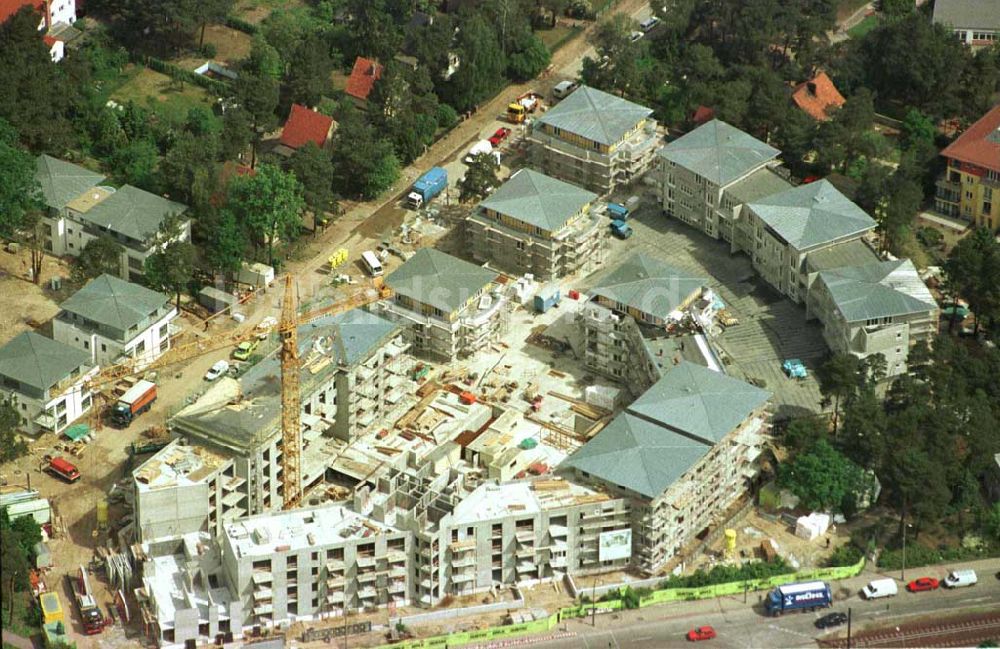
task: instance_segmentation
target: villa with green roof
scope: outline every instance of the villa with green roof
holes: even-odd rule
[[[498,281],[499,273],[452,256],[432,248],[422,248],[386,278],[386,285],[393,290],[393,297],[377,304],[380,314],[407,325],[407,334],[414,350],[436,358],[451,360],[471,355],[496,341],[509,316],[510,304]]]
[[[750,255],[754,268],[766,282],[795,302],[805,302],[808,287],[815,275],[810,273],[807,261],[809,255],[847,245],[856,245],[875,229],[876,223],[867,213],[845,196],[830,183],[824,179],[775,194],[744,205],[740,219],[740,227],[745,227],[754,244],[746,252]]]
[[[937,332],[940,308],[910,260],[892,260],[819,272],[808,293],[807,313],[823,322],[826,342],[834,352],[851,354],[861,359],[880,353],[886,358],[888,377],[906,373],[909,349],[919,341],[931,342]]]
[[[564,277],[578,271],[591,269],[596,261],[602,258],[607,240],[606,222],[590,208],[598,197],[594,193],[525,168],[516,172],[491,195],[480,203],[467,221],[474,259],[482,263],[490,263],[509,273],[517,275],[528,273],[543,281]]]
[[[573,478],[604,487],[612,496],[628,498],[632,517],[632,565],[645,573],[659,572],[688,545],[723,521],[723,515],[745,492],[757,473],[768,423],[769,392],[713,370],[684,361],[674,366],[617,417],[560,465],[559,470],[568,472]]]
[[[739,215],[739,206],[744,202],[790,188],[790,184],[777,172],[779,150],[716,118],[661,148],[658,152],[662,185],[660,189],[663,209],[666,214],[700,230],[713,238],[733,241],[734,225]]]
[[[603,195],[641,175],[652,162],[660,137],[652,110],[611,94],[586,86],[582,86],[558,104],[541,115],[532,123],[528,137],[532,144],[531,160],[534,167],[544,173],[578,185]]]
[[[105,273],[90,281],[60,305],[60,312],[53,321],[53,335],[54,339],[86,352],[93,363],[103,366],[124,362],[133,362],[137,368],[142,368],[156,359],[170,348],[171,322],[179,314],[169,296]]]
[[[106,178],[81,166],[41,154],[36,161],[36,177],[41,187],[43,200],[47,208],[44,221],[48,228],[45,245],[47,251],[57,256],[77,256],[90,241],[102,236],[109,236],[122,246],[120,277],[126,280],[137,280],[143,277],[145,259],[154,252],[160,229],[168,217],[185,214],[187,206],[129,185],[117,189],[101,184]],[[184,220],[180,225],[180,232],[176,238],[182,240],[190,239],[190,220]]]
[[[18,335],[0,348],[0,397],[11,400],[22,419],[21,429],[29,433],[44,432],[60,433],[92,407],[92,397],[90,391],[84,388],[85,381],[99,370],[85,352],[33,332],[26,332]]]

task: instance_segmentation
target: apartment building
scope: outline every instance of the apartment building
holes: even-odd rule
[[[689,308],[708,291],[708,279],[676,268],[655,257],[641,253],[634,253],[600,278],[588,292],[594,302],[620,313],[627,314],[642,324],[657,328],[666,328],[669,323],[680,319],[680,314]]]
[[[611,495],[628,499],[631,516],[631,566],[650,574],[660,571],[687,545],[722,521],[726,511],[744,494],[758,471],[758,463],[768,426],[768,392],[699,365],[684,361],[666,371],[661,379],[560,466],[560,470],[585,483],[602,485]]]
[[[16,336],[0,348],[0,398],[11,400],[22,419],[21,428],[32,434],[44,432],[60,433],[92,407],[92,396],[85,384],[98,370],[87,353],[58,341],[40,335],[34,332],[25,332]]]
[[[962,220],[975,226],[989,228],[992,233],[1000,232],[1000,105],[996,105],[940,153],[948,161],[945,175],[936,183],[935,210],[944,215]],[[993,5],[994,10],[1000,11],[1000,7]]]
[[[661,376],[659,361],[650,347],[642,329],[633,317],[612,310],[595,302],[590,302],[583,307],[577,316],[583,342],[585,367],[590,371],[620,383],[634,394],[640,394],[657,381]]]
[[[698,229],[716,239],[733,240],[734,224],[739,215],[739,200],[748,198],[747,193],[756,196],[765,195],[772,188],[781,190],[781,179],[772,171],[779,165],[777,149],[722,121],[714,119],[663,147],[658,152],[662,185],[660,190],[663,209],[666,214]],[[739,199],[729,193],[730,188],[756,174],[756,178],[740,186],[743,194]]]
[[[824,179],[803,185],[743,205],[739,227],[746,229],[746,237],[754,243],[745,251],[750,255],[754,268],[766,282],[795,302],[804,302],[811,278],[806,261],[810,254],[860,240],[874,230],[876,223],[871,217]]]
[[[906,373],[908,352],[917,341],[931,342],[937,331],[939,311],[936,301],[909,260],[893,260],[820,272],[809,291],[807,309],[809,314],[820,319],[824,326],[824,337],[833,352],[852,354],[861,359],[877,354],[885,356],[889,378]]]
[[[416,569],[411,560],[413,539],[410,534],[338,505],[296,510],[251,517],[226,525],[220,540],[222,561],[227,580],[246,614],[245,625],[272,628],[294,622],[343,615],[345,610],[360,610],[389,605],[404,606],[408,604]]]
[[[660,138],[652,110],[588,86],[582,86],[558,104],[535,119],[530,128],[528,139],[532,143],[531,156],[532,165],[543,173],[564,180],[602,195],[609,193],[639,176],[649,167]]]
[[[376,307],[379,313],[406,326],[406,334],[414,351],[447,361],[468,356],[496,341],[508,322],[511,305],[498,280],[498,273],[431,248],[422,248],[386,278],[386,284],[394,293],[392,299],[380,302]]]
[[[82,288],[60,304],[60,312],[53,321],[53,339],[86,351],[91,357],[91,362],[102,366],[131,361],[138,370],[155,360],[170,348],[171,322],[177,317],[178,312],[169,296],[110,275],[104,274],[90,281]]]
[[[993,46],[1000,40],[1000,6],[993,0],[935,0],[933,11],[933,22],[951,29],[962,43],[975,49]]]
[[[45,244],[46,250],[57,256],[77,256],[89,242],[102,236],[111,236],[122,248],[119,277],[129,281],[140,281],[144,276],[144,261],[168,241],[162,238],[160,230],[169,217],[179,217],[178,232],[172,240],[188,240],[190,236],[190,220],[183,220],[187,206],[128,185],[117,189],[100,184],[105,178],[82,167],[41,154],[36,163],[36,180],[40,183],[43,199],[47,208],[43,220],[48,229]]]
[[[322,317],[298,328],[302,440],[301,463],[303,489],[321,481],[334,458],[333,449],[343,444],[333,438],[348,441],[371,430],[408,389],[406,344],[397,325],[364,310],[353,310],[343,314]],[[221,468],[197,472],[193,482],[217,482],[224,492],[214,508],[211,502],[200,506],[210,512],[206,530],[216,535],[227,521],[278,509],[282,506],[280,401],[280,364],[277,341],[270,340],[260,349],[266,356],[236,379],[223,377],[167,421],[173,432],[185,440],[233,462],[232,470],[223,462],[216,463]],[[165,448],[150,461],[161,467],[171,453]],[[201,518],[194,516],[199,527],[179,527],[176,534],[201,531]],[[139,500],[142,496],[141,477],[139,470],[133,473]],[[149,516],[157,516],[155,506],[147,509]],[[209,486],[205,492],[209,500],[215,491]],[[168,502],[172,496],[157,495]],[[147,539],[140,525],[140,538]]]
[[[474,259],[481,263],[490,263],[513,275],[532,274],[539,280],[546,281],[593,269],[603,257],[607,241],[606,220],[592,209],[596,194],[526,168],[516,172],[476,208],[466,221]]]

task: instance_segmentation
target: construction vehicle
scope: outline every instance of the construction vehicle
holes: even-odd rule
[[[521,95],[513,102],[508,105],[507,112],[507,117],[510,122],[516,124],[520,124],[525,122],[527,115],[534,113],[541,104],[542,96],[534,91],[530,91]]]
[[[94,635],[102,632],[107,623],[99,607],[90,587],[85,567],[80,566],[76,577],[67,574],[84,630],[85,635]]]
[[[126,390],[113,407],[110,416],[111,421],[117,428],[127,428],[135,418],[150,409],[157,397],[156,384],[146,380],[140,380]]]
[[[58,476],[71,483],[77,481],[80,477],[79,471],[75,465],[61,457],[54,457],[49,459],[45,469],[49,472]]]
[[[296,508],[301,500],[300,454],[302,446],[300,428],[299,385],[299,362],[297,346],[297,327],[324,316],[335,314],[392,297],[392,291],[384,285],[381,277],[373,279],[371,287],[330,305],[313,310],[299,317],[297,313],[293,277],[286,274],[282,312],[277,328],[282,340],[281,363],[282,445],[285,450],[282,455],[283,508],[288,509]],[[92,393],[95,401],[92,411],[96,414],[101,410],[99,401],[103,398],[102,390],[126,377],[154,370],[185,361],[256,338],[262,331],[250,325],[212,336],[178,344],[157,359],[139,369],[132,360],[104,368],[83,384],[83,389]],[[76,478],[80,475],[73,466]]]

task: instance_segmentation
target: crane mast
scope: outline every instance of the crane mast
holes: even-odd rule
[[[299,377],[299,357],[297,343],[297,329],[299,322],[297,316],[293,277],[289,274],[286,278],[279,332],[282,344],[281,355],[281,408],[283,509],[291,509],[297,507],[301,499],[302,482],[301,469],[301,438]]]

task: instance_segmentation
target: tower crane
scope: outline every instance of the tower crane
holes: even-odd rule
[[[282,302],[281,316],[277,328],[280,338],[282,469],[283,495],[283,510],[298,507],[302,495],[301,472],[301,437],[299,375],[300,366],[297,339],[297,327],[322,317],[335,314],[391,297],[393,292],[383,284],[381,277],[374,278],[372,287],[357,292],[342,300],[299,316],[293,275],[285,275],[285,289]],[[104,368],[83,383],[79,389],[89,391],[94,397],[93,413],[98,414],[103,408],[98,402],[102,391],[123,378],[190,360],[199,356],[250,340],[259,335],[259,331],[253,327],[247,327],[174,346],[155,360],[141,367],[133,359]]]

